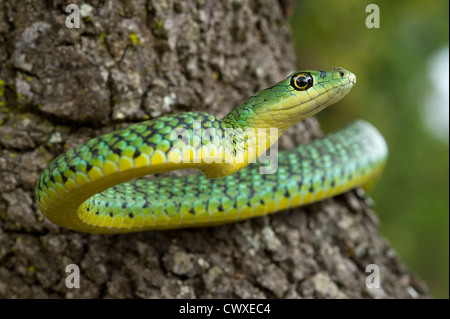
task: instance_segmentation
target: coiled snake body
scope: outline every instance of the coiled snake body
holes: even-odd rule
[[[248,165],[264,154],[269,148],[290,126],[336,102],[349,92],[357,79],[352,73],[340,67],[323,71],[302,71],[294,73],[284,80],[256,94],[221,120],[210,114],[197,112],[180,113],[143,122],[97,137],[57,157],[45,170],[37,181],[36,192],[37,202],[42,213],[54,223],[74,230],[95,233],[121,233],[147,230],[216,225],[263,215],[310,203],[342,193],[352,188],[371,183],[382,172],[387,156],[387,148],[384,139],[376,129],[368,123],[360,120],[328,136],[292,150],[280,152],[277,158],[278,164],[274,173],[262,174],[258,163]],[[182,168],[196,168],[204,173],[178,177],[130,180],[146,175]]]

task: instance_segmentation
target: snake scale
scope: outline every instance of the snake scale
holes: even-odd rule
[[[258,159],[272,150],[270,146],[292,125],[338,101],[347,94],[356,82],[356,76],[341,67],[320,71],[305,70],[292,74],[284,80],[254,95],[222,119],[203,112],[187,112],[165,116],[135,124],[123,129],[105,134],[67,151],[51,162],[36,183],[36,196],[39,209],[53,223],[74,230],[93,233],[122,233],[148,230],[217,225],[255,217],[314,202],[337,195],[355,187],[371,184],[383,170],[387,157],[387,146],[381,134],[369,123],[359,120],[330,135],[294,149],[277,153],[277,164],[275,172],[262,174]],[[203,173],[184,176],[143,179],[144,175],[194,167]]]

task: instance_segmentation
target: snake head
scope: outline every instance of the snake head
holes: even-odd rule
[[[345,96],[351,89],[356,82],[356,78],[354,74],[342,68],[333,68],[321,71],[305,70],[296,72],[290,75],[284,80],[254,95],[241,106],[242,109],[250,111],[255,114],[253,123],[247,122],[249,127],[267,128],[272,127],[277,128],[283,132],[292,125],[320,111],[326,107],[337,102]]]

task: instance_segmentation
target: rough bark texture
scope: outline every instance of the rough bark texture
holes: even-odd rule
[[[311,206],[221,227],[154,232],[110,236],[83,234],[60,228],[47,221],[38,211],[34,198],[34,183],[47,164],[60,153],[99,134],[139,121],[178,111],[197,110],[224,116],[253,93],[281,79],[296,68],[291,38],[282,4],[290,2],[269,0],[235,1],[198,0],[192,1],[171,0],[89,1],[89,5],[79,2],[82,18],[80,30],[65,28],[67,1],[0,1],[0,298],[94,298],[105,297],[128,298],[204,298],[208,297],[265,298],[428,297],[427,287],[409,272],[379,233],[377,219],[364,200],[353,192]],[[320,135],[317,121],[310,119],[289,130],[282,140],[282,146],[290,148]],[[65,267],[73,262],[81,268],[81,289],[67,289]],[[368,289],[365,284],[367,264],[378,264],[381,272],[381,289]]]

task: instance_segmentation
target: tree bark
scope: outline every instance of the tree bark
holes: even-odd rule
[[[179,111],[205,111],[223,117],[252,94],[280,80],[296,69],[291,36],[286,17],[290,1],[258,0],[245,1],[179,0],[91,1],[80,4],[81,24],[79,29],[66,27],[66,0],[14,1],[0,0],[0,298],[7,298],[187,298],[413,298],[429,297],[426,285],[409,271],[379,233],[377,219],[364,198],[354,191],[310,206],[220,227],[137,233],[125,235],[95,235],[79,233],[55,226],[41,215],[34,199],[34,185],[39,175],[50,161],[67,149],[101,134],[140,121]],[[309,119],[291,128],[282,138],[281,147],[289,147],[308,142],[321,134],[316,119]],[[78,264],[81,274],[80,289],[68,289],[65,284],[67,264]],[[366,288],[366,267],[375,263],[380,269],[381,289]]]

